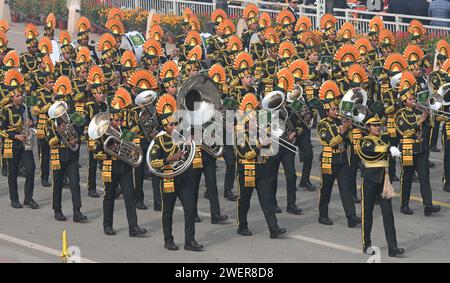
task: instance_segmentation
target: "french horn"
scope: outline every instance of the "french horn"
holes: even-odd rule
[[[140,166],[143,160],[143,153],[141,147],[131,142],[125,141],[121,139],[121,135],[119,131],[110,126],[110,120],[109,113],[105,112],[101,112],[94,116],[88,127],[88,134],[90,138],[96,140],[106,135],[108,136],[104,141],[103,145],[103,149],[106,153],[119,159],[127,163],[135,168]]]
[[[51,106],[48,111],[49,118],[54,119],[56,129],[60,135],[64,143],[69,149],[73,151],[77,151],[79,147],[79,143],[74,145],[69,143],[71,141],[79,138],[78,134],[70,120],[70,118],[67,112],[68,106],[66,102],[62,101],[58,101]],[[63,130],[60,130],[62,125],[64,126]]]

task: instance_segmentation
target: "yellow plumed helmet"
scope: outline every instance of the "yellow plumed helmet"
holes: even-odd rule
[[[53,89],[55,95],[68,95],[72,93],[72,86],[70,78],[66,76],[62,76],[58,78],[55,83]]]

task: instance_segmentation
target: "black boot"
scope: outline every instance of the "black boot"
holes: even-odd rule
[[[73,222],[78,223],[87,223],[88,218],[84,215],[81,212],[79,208],[75,208],[77,209],[74,209],[73,220]]]
[[[355,216],[351,216],[349,217],[348,218],[348,226],[349,228],[353,228],[357,226],[359,223],[360,225],[362,221],[360,217]]]
[[[235,201],[237,200],[237,196],[233,194],[234,193],[230,190],[231,191],[225,191],[224,194],[224,198],[230,201]]]
[[[426,206],[424,210],[424,215],[426,216],[430,216],[434,213],[436,213],[440,211],[441,209],[442,208],[438,205],[429,205],[431,206]]]
[[[198,244],[195,240],[191,240],[191,241],[186,242],[184,248],[185,250],[194,251],[202,251],[203,249],[203,245]]]
[[[147,230],[145,228],[141,228],[138,226],[134,226],[129,228],[129,236],[132,237],[137,237],[143,235],[147,233]]]
[[[88,192],[88,196],[92,198],[100,198],[100,197],[99,193],[95,190],[89,190]]]
[[[161,205],[155,205],[153,209],[154,211],[159,212],[163,209],[162,208]]]
[[[148,209],[146,205],[145,205],[143,201],[137,201],[136,204],[136,209],[141,210],[146,210]]]
[[[392,183],[393,182],[397,182],[400,181],[399,177],[395,175],[391,178]]]
[[[41,179],[41,183],[42,187],[50,187],[51,185],[48,180],[48,177],[42,177]]]
[[[276,239],[281,238],[285,233],[286,235],[287,230],[284,228],[278,228],[276,229],[271,231],[270,234],[270,238],[272,239]]]
[[[412,215],[414,212],[408,207],[410,206],[402,206],[400,210],[401,213],[407,215]]]
[[[299,208],[295,205],[289,205],[287,208],[287,212],[291,214],[297,215],[301,215],[303,213],[302,209]]]
[[[107,226],[109,227],[104,227],[104,234],[108,236],[114,236],[116,235],[116,231],[114,230],[112,226]]]
[[[333,223],[329,217],[327,216],[322,216],[324,217],[319,217],[318,222],[324,225],[331,226],[329,225],[333,225]]]
[[[39,206],[31,197],[30,199],[24,200],[24,206],[26,206],[32,209],[38,209],[39,207]]]
[[[281,208],[277,205],[275,205],[274,208],[274,212],[278,214],[281,213],[282,213],[282,212]]]
[[[19,209],[23,208],[22,204],[18,201],[11,201],[11,207],[17,209]]]
[[[317,187],[313,185],[310,181],[301,181],[299,185],[300,188],[303,188],[309,191],[314,191],[318,188]]]
[[[61,212],[63,211],[55,211],[54,216],[55,220],[60,221],[65,221],[67,220],[63,213]]]
[[[179,247],[173,242],[175,241],[168,241],[164,244],[164,248],[168,249],[166,250],[174,251],[179,250]]]
[[[227,222],[228,216],[226,215],[222,215],[218,214],[220,215],[213,215],[211,218],[211,224],[230,224]]]
[[[238,228],[237,233],[238,234],[244,236],[252,236],[252,232],[247,228]]]
[[[389,252],[389,257],[396,257],[396,256],[404,254],[405,250],[402,248],[396,248],[394,249],[390,249]]]
[[[195,223],[201,223],[202,222],[201,218],[197,215],[195,219]]]

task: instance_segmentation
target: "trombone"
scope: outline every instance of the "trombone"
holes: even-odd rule
[[[416,103],[415,105],[416,109],[422,112],[428,113],[432,115],[441,116],[447,118],[450,116],[450,112],[441,110],[442,106],[450,106],[450,83],[446,83],[440,87],[436,93],[432,95],[424,102]]]

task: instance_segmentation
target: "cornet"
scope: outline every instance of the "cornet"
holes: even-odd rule
[[[70,120],[70,118],[67,112],[68,106],[66,102],[62,101],[58,101],[51,106],[48,111],[48,114],[51,119],[54,119],[55,125],[57,130],[61,136],[64,143],[70,150],[75,151],[79,149],[79,144],[72,145],[70,142],[79,138],[78,134]]]

